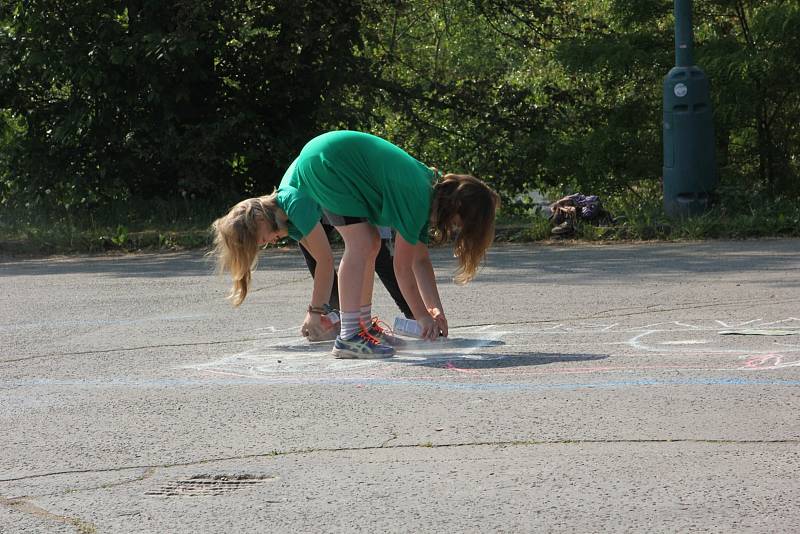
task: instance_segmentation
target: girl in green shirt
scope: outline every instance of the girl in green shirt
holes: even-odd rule
[[[396,229],[394,269],[401,291],[427,340],[449,332],[427,247],[431,227],[435,241],[443,241],[455,236],[455,252],[459,265],[456,275],[456,283],[465,283],[472,279],[494,236],[494,219],[499,196],[483,182],[469,175],[442,174],[418,161],[395,145],[370,134],[348,131],[335,131],[316,137],[305,146],[287,171],[277,195],[291,187],[291,200],[310,199],[320,207],[342,236],[346,246],[339,268],[339,291],[342,323],[341,332],[334,344],[333,353],[338,358],[377,358],[391,356],[394,350],[381,341],[384,333],[363,322],[370,315],[375,259],[381,244],[376,226],[387,226]],[[253,204],[253,222],[245,224],[215,222],[216,251],[220,268],[231,272],[234,279],[233,300],[240,303],[246,294],[250,269],[259,245],[286,234],[288,226],[286,212],[279,207],[258,202]],[[323,230],[315,227],[310,234]]]

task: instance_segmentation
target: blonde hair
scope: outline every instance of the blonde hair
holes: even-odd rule
[[[459,264],[455,278],[456,283],[464,284],[470,281],[476,276],[478,268],[494,238],[495,214],[500,202],[499,195],[482,181],[470,175],[445,174],[440,182],[434,184],[434,193],[431,208],[431,225],[436,243],[451,239],[453,232],[452,227],[456,215],[461,219],[461,228],[455,239],[454,252]]]
[[[213,238],[213,248],[208,254],[215,257],[217,272],[221,274],[228,272],[232,275],[233,285],[227,298],[237,307],[242,303],[247,295],[252,273],[256,266],[259,247],[258,242],[258,226],[260,220],[265,220],[274,232],[280,228],[275,212],[278,207],[276,190],[270,195],[246,199],[233,206],[226,215],[215,220],[211,227]]]

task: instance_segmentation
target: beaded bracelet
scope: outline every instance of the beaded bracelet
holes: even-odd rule
[[[326,310],[324,308],[320,307],[316,307],[309,305],[307,311],[310,313],[325,315],[326,314]]]

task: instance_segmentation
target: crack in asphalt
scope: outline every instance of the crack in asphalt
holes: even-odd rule
[[[58,353],[51,353],[25,357],[16,359],[4,360],[0,361],[0,364],[19,362],[54,356],[69,356],[99,354],[143,350],[161,348],[188,347],[211,345],[233,344],[257,341],[264,338],[243,338],[245,339],[233,340],[209,341],[199,342],[183,343],[165,344],[120,348]]]
[[[582,320],[603,319],[612,319],[616,317],[629,317],[639,315],[671,312],[710,308],[738,307],[749,304],[758,303],[763,303],[763,299],[747,299],[739,301],[719,302],[659,309],[652,309],[659,304],[654,304],[641,307],[637,307],[642,311],[636,311],[629,313],[620,313],[626,310],[637,309],[635,308],[614,308],[597,312],[588,316],[578,317],[572,317],[565,319],[553,319],[530,321],[498,322],[479,324],[464,326],[450,327],[451,330],[457,328],[493,326],[536,324]],[[795,303],[794,298],[781,301],[772,301],[771,304]]]
[[[226,461],[321,453],[382,451],[396,449],[439,449],[490,446],[506,447],[515,446],[580,445],[603,444],[666,444],[753,445],[800,444],[800,439],[752,440],[684,438],[678,439],[620,439],[616,440],[588,439],[543,440],[520,440],[448,443],[436,444],[432,443],[404,444],[387,446],[386,443],[395,438],[390,438],[379,445],[375,446],[331,448],[312,448],[281,451],[274,450],[266,453],[258,453],[236,456],[214,458],[169,464],[158,464],[58,471],[11,478],[0,479],[0,483],[21,481],[62,475],[118,472],[135,469],[159,469],[194,466]],[[127,481],[119,484],[129,483],[134,481]]]
[[[157,471],[157,467],[146,467],[141,474],[135,477],[119,481],[107,483],[89,487],[68,489],[60,491],[47,493],[42,493],[34,495],[25,495],[6,498],[5,501],[17,501],[44,497],[68,495],[69,494],[78,493],[100,489],[108,489],[146,480],[152,477]],[[0,504],[8,504],[3,502],[4,498],[0,497]]]
[[[44,519],[72,526],[76,528],[79,534],[92,534],[97,532],[97,527],[92,523],[79,518],[56,514],[49,511],[23,498],[13,498],[9,499],[0,497],[0,504],[11,508],[23,513],[26,513]]]

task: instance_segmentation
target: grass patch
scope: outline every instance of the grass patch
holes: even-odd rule
[[[729,215],[718,209],[714,209],[702,215],[689,218],[671,220],[664,215],[654,216],[649,213],[631,213],[625,216],[618,216],[614,225],[598,226],[579,221],[575,226],[575,232],[568,239],[591,242],[616,241],[644,241],[661,240],[665,241],[715,239],[738,239],[780,237],[800,237],[800,209],[788,214],[745,214]],[[559,238],[550,234],[551,226],[545,220],[518,217],[514,220],[498,225],[496,241],[520,242],[543,241]]]
[[[213,219],[225,212],[229,203],[222,207],[208,204],[188,204],[181,200],[173,206],[163,201],[145,216],[141,216],[144,207],[101,214],[87,214],[82,217],[54,217],[50,220],[19,222],[23,218],[5,214],[0,221],[0,255],[35,256],[61,254],[155,251],[174,251],[208,248],[211,243],[210,225]],[[790,202],[731,199],[723,201],[703,215],[682,219],[670,219],[663,213],[660,196],[650,192],[605,200],[605,206],[616,218],[615,223],[606,227],[579,222],[569,240],[580,242],[606,242],[668,240],[735,239],[774,237],[800,237],[800,207]],[[523,207],[505,208],[498,213],[496,228],[496,242],[541,242],[553,240],[552,227],[540,207]]]
[[[229,198],[215,201],[198,201],[181,198],[173,201],[167,201],[162,199],[112,202],[103,209],[76,209],[47,212],[43,209],[17,213],[4,212],[0,218],[0,254],[27,256],[86,253],[156,251],[170,251],[202,248],[209,246],[211,241],[210,226],[214,219],[223,214],[232,203]]]
[[[785,199],[768,199],[729,194],[719,199],[713,207],[701,215],[683,218],[670,218],[664,213],[660,191],[650,185],[639,190],[633,189],[629,194],[603,199],[605,208],[614,216],[615,223],[607,225],[595,225],[579,221],[575,226],[575,232],[568,238],[577,241],[604,242],[624,241],[732,239],[779,237],[800,237],[800,205]],[[512,207],[508,212],[499,214],[497,225],[497,241],[539,241],[553,239],[550,225],[541,209]]]
[[[100,228],[82,229],[69,226],[58,225],[42,227],[29,226],[9,232],[0,231],[0,254],[19,256],[32,256],[62,254],[95,253],[112,252],[171,251],[204,248],[210,244],[211,238],[207,228],[175,230],[168,229],[131,231],[122,225],[112,228]]]

